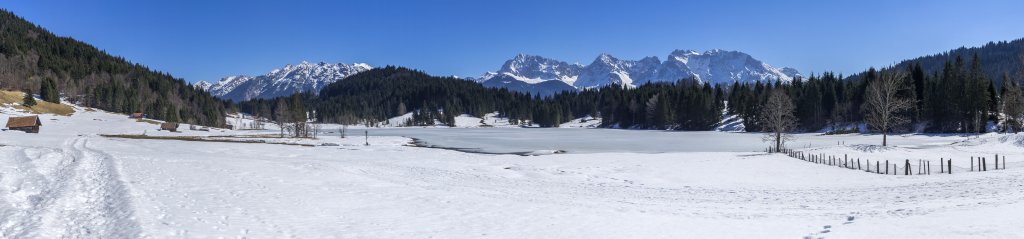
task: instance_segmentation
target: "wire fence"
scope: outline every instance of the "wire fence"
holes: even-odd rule
[[[1001,156],[996,153],[993,157],[983,156],[971,156],[968,160],[970,167],[954,166],[953,158],[923,159],[885,160],[873,160],[865,158],[852,158],[847,155],[831,155],[823,153],[813,153],[790,149],[776,149],[772,147],[767,147],[764,152],[771,153],[783,153],[790,157],[811,163],[820,164],[871,173],[889,175],[917,175],[948,174],[970,172],[982,172],[996,170],[1004,170],[1010,167],[1024,167],[1024,162],[1008,163],[1005,155]],[[963,161],[955,161],[959,164]]]

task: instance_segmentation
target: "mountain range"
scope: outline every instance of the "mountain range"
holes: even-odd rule
[[[464,78],[492,88],[504,88],[514,91],[543,95],[551,95],[559,92],[595,88],[611,85],[631,87],[653,82],[672,82],[684,79],[692,79],[713,84],[722,83],[763,81],[790,81],[801,74],[793,68],[777,68],[762,62],[745,53],[736,51],[714,50],[700,52],[689,50],[675,50],[663,61],[655,57],[648,57],[638,60],[622,60],[607,54],[601,54],[589,65],[574,64],[534,55],[519,54],[504,63],[497,72],[488,72],[479,77]],[[303,62],[297,65],[289,65],[260,76],[228,76],[214,83],[204,81],[196,82],[193,86],[205,90],[218,97],[238,102],[258,98],[270,98],[308,91],[317,92],[325,86],[349,76],[373,68],[366,64],[336,64]]]
[[[597,88],[609,85],[619,85],[625,87],[635,87],[646,83],[659,82],[672,82],[685,79],[692,79],[702,83],[706,82],[712,84],[737,82],[778,81],[788,82],[801,75],[794,68],[777,68],[756,59],[746,53],[716,49],[703,52],[688,50],[675,50],[663,61],[655,57],[648,57],[638,60],[623,60],[607,54],[601,54],[589,65],[573,64],[533,55],[520,54],[505,62],[497,72],[488,72],[479,77],[467,78],[489,87],[503,88],[545,95],[565,90]]]
[[[322,62],[318,63],[305,62],[295,65],[288,64],[282,68],[275,69],[264,75],[256,76],[237,75],[225,77],[214,83],[203,81],[196,82],[193,86],[204,90],[217,97],[237,102],[259,98],[271,98],[290,95],[296,92],[317,92],[325,86],[354,74],[372,69],[369,65],[362,63],[347,64],[343,63],[331,64]]]

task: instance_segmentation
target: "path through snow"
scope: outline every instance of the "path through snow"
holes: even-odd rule
[[[112,158],[103,152],[91,149],[86,138],[79,137],[67,140],[60,149],[53,149],[37,147],[14,150],[4,150],[4,164],[0,178],[4,188],[1,202],[14,206],[0,211],[5,219],[0,227],[4,238],[75,238],[79,237],[98,238],[131,238],[139,235],[140,230],[132,214],[131,200],[126,186],[121,180],[117,166]]]

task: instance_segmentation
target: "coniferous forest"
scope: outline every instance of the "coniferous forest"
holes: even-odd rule
[[[384,122],[392,117],[412,113],[414,117],[405,125],[453,125],[455,116],[466,114],[480,117],[488,113],[496,112],[517,124],[530,124],[542,127],[551,127],[585,116],[604,117],[603,126],[609,127],[656,129],[703,130],[714,129],[722,113],[724,90],[718,87],[685,81],[644,85],[636,88],[627,89],[611,86],[599,89],[576,92],[566,92],[547,97],[514,92],[503,89],[487,88],[477,83],[449,77],[437,77],[406,68],[390,66],[357,74],[327,86],[316,96],[312,94],[301,94],[307,109],[314,109],[314,117],[322,122],[353,124],[374,124]],[[240,111],[275,120],[276,113],[289,105],[277,103],[288,97],[272,99],[261,99],[243,102],[238,105]]]
[[[38,92],[45,101],[57,101],[61,95],[66,99],[84,106],[120,113],[142,112],[155,119],[213,126],[224,126],[225,109],[228,103],[194,88],[182,79],[178,79],[168,74],[154,71],[142,65],[132,63],[122,58],[110,55],[88,44],[66,37],[60,37],[5,10],[0,10],[0,88],[14,90]]]
[[[803,131],[843,131],[865,121],[864,104],[867,85],[878,79],[882,71],[904,71],[907,78],[899,88],[898,96],[913,102],[908,110],[899,113],[908,121],[895,127],[892,131],[903,132],[976,133],[1003,129],[1013,131],[1019,131],[1019,114],[1001,114],[1006,110],[1021,106],[1019,97],[1004,99],[1000,96],[1020,91],[1019,79],[1012,79],[1008,73],[1004,75],[999,86],[982,71],[982,64],[975,55],[971,61],[959,56],[950,62],[945,62],[940,71],[927,72],[918,64],[907,64],[906,68],[870,69],[855,79],[844,79],[831,73],[811,76],[806,79],[799,79],[789,84],[733,84],[729,92],[730,112],[743,118],[748,131],[761,131],[762,127],[759,121],[758,109],[772,89],[781,89],[793,98],[798,127]]]

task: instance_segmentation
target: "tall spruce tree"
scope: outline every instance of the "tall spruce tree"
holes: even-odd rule
[[[45,101],[53,103],[60,103],[59,94],[55,81],[48,77],[44,78],[40,85],[40,97]]]

